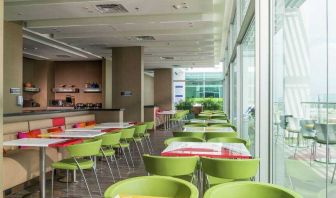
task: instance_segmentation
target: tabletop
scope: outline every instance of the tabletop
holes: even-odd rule
[[[217,158],[228,158],[232,159],[237,158],[243,159],[244,158],[252,158],[251,154],[244,144],[240,143],[220,143],[198,142],[173,142],[160,154],[163,156],[199,156]]]
[[[194,123],[209,124],[226,124],[229,122],[226,120],[214,120],[216,119],[204,120],[192,119],[191,118],[190,123]]]
[[[176,114],[176,111],[175,110],[171,110],[169,111],[165,111],[157,112],[157,114],[162,115],[171,115]]]
[[[225,132],[223,133],[228,132],[236,132],[230,127],[191,127],[185,126],[183,130],[183,132]]]
[[[97,132],[95,133],[99,132],[102,132],[103,129],[96,128],[92,127],[93,128],[76,128],[66,129],[65,132]]]
[[[3,142],[3,146],[20,146],[37,147],[47,147],[50,145],[60,143],[67,141],[69,140],[67,139],[62,139],[44,138],[22,138],[24,139],[19,139]]]
[[[49,133],[49,137],[58,138],[94,138],[105,134],[105,132],[100,132],[88,131],[85,131],[81,132],[61,132]]]
[[[134,124],[124,123],[114,122],[116,123],[112,122],[109,122],[111,123],[101,123],[94,126],[94,129],[110,129],[121,128],[119,129],[129,128],[133,126],[134,126]]]

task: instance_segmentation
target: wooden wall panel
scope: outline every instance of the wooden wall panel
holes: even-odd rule
[[[86,83],[98,82],[102,87],[102,61],[62,61],[60,62],[55,62],[55,86],[58,87],[64,84],[69,86],[74,84],[78,88],[84,89]],[[102,103],[103,101],[102,93],[83,93],[81,89],[80,93],[55,93],[55,99],[65,99],[66,95],[70,95],[75,96],[76,103]]]

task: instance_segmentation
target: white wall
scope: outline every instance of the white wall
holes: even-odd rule
[[[154,77],[149,75],[145,73],[144,76],[144,105],[154,105]]]

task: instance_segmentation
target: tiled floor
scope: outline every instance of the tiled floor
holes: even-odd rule
[[[66,189],[66,183],[57,182],[55,179],[54,188],[54,197],[58,197],[60,198],[67,197],[76,198],[80,197],[82,198],[89,197],[85,184],[78,171],[77,176],[78,182],[69,184],[69,190],[68,195]],[[117,182],[118,181],[126,178],[147,175],[142,162],[141,162],[139,154],[135,148],[133,152],[132,150],[132,154],[134,161],[135,167],[130,172],[124,159],[119,159],[118,162],[121,173],[122,178],[119,178],[119,176],[114,162],[112,169]],[[97,166],[97,171],[99,182],[101,186],[103,193],[110,185],[114,184],[108,168],[106,162],[102,161],[98,161]],[[171,136],[171,132],[157,130],[152,136],[152,142],[155,152],[155,154],[159,154],[164,148],[163,142],[167,137]],[[39,197],[38,192],[39,187],[37,182],[36,184],[26,189],[10,195],[6,196],[6,198],[35,198]],[[91,190],[94,197],[101,197],[99,193],[98,187],[96,182],[95,177],[92,171],[85,171],[84,174],[88,180],[89,186]],[[50,191],[51,187],[51,175],[49,172],[47,183],[47,198],[51,197]],[[145,144],[145,150],[147,153],[147,148]],[[64,173],[58,173],[64,175]]]

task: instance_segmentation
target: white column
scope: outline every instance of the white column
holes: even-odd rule
[[[271,80],[270,76],[271,72],[270,65],[270,1],[260,0],[255,0],[255,12],[256,34],[256,103],[256,157],[259,157],[261,159],[259,171],[259,180],[263,182],[270,182],[271,150],[271,126],[270,124],[272,120],[271,111]]]

